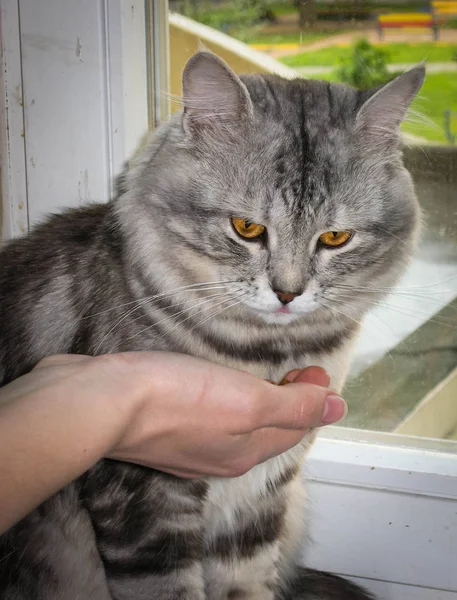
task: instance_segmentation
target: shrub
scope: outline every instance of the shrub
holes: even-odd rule
[[[270,7],[272,0],[233,0],[228,4],[215,5],[208,0],[201,2],[181,2],[179,6],[179,12],[210,27],[227,33],[243,41],[248,41],[262,26],[265,20],[272,20],[274,17]]]
[[[366,39],[362,39],[354,44],[352,51],[349,57],[341,61],[341,63],[336,69],[335,74],[338,80],[348,84],[358,89],[368,89],[385,83],[391,80],[393,76],[387,69],[388,54],[383,50],[372,45]]]

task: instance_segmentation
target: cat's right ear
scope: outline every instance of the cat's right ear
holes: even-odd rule
[[[210,52],[204,51],[196,54],[189,60],[184,70],[182,79],[183,91],[183,105],[184,109],[183,124],[185,131],[191,135],[204,135],[208,132],[216,133],[221,132],[238,131],[245,126],[252,117],[252,103],[245,85],[223,60]]]
[[[393,143],[398,142],[400,135],[400,124],[404,119],[411,103],[423,84],[425,76],[425,65],[421,64],[400,75],[388,83],[377,89],[372,91],[371,95],[358,112],[356,119],[356,130],[364,134],[365,140],[378,146],[389,146]]]

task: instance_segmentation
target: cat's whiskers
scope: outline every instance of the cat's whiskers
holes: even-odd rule
[[[407,291],[410,290],[427,288],[446,283],[453,280],[457,278],[457,274],[446,278],[442,280],[436,282],[415,286],[410,286],[406,288],[403,289]],[[372,288],[379,290],[388,291],[392,288],[386,287],[384,288]],[[439,293],[441,292],[436,292]]]
[[[331,304],[330,305],[325,303],[322,298],[323,297],[316,297],[316,302],[325,308],[329,309],[330,310],[334,310],[338,313],[343,315],[351,320],[361,327],[363,327],[363,326],[362,322],[347,314],[347,313],[336,308]],[[327,298],[325,299],[332,303],[335,299]]]
[[[190,319],[195,317],[203,313],[212,308],[216,308],[221,305],[227,302],[231,302],[234,298],[228,298],[224,300],[211,307],[205,307],[201,309],[193,314],[186,317],[180,321],[173,324],[177,326],[181,326],[184,323]],[[201,325],[198,323],[188,331],[189,333],[197,327]],[[166,335],[166,331],[160,336],[157,338],[160,340]],[[243,291],[238,297],[242,297],[248,293]],[[225,308],[217,312],[214,316],[225,310]],[[241,300],[240,301],[235,304],[240,304]]]
[[[193,305],[190,309],[205,303],[209,302],[214,299],[222,296],[226,296],[228,292],[224,292],[220,293],[217,293],[206,295],[203,301]],[[138,316],[131,319],[120,328],[116,328],[116,332],[120,331],[125,327],[138,320],[146,316],[142,314]],[[173,308],[177,306],[183,306],[183,302],[181,301],[169,305],[165,308],[168,309]],[[161,307],[149,307],[154,311],[163,310]],[[131,314],[134,311],[129,311]],[[229,292],[231,293],[237,293],[236,292]],[[141,308],[140,306],[136,308]],[[141,305],[144,306],[144,304]]]
[[[215,313],[209,316],[198,323],[191,328],[190,331],[191,332],[202,325],[204,323],[214,317],[229,309],[242,303],[243,302],[243,298],[249,294],[250,293],[246,291],[241,294],[237,297],[238,299],[237,301],[227,306]]]
[[[387,324],[377,313],[371,312],[370,315],[380,322],[384,328],[388,331],[388,335],[398,340],[398,333],[394,331],[394,329]],[[331,298],[331,301],[336,302],[345,306],[347,305],[347,300],[342,300],[336,296],[335,298]],[[409,348],[404,340],[399,340],[398,343],[403,345],[406,351],[409,352]],[[369,334],[371,338],[374,334],[367,328],[365,322],[365,329]],[[393,356],[388,352],[390,358],[395,362]],[[349,299],[353,299],[352,295],[351,297],[346,297]]]
[[[243,291],[236,296],[224,299],[223,301],[219,302],[214,305],[210,307],[206,307],[194,314],[189,316],[177,323],[177,325],[181,325],[188,320],[212,308],[216,308],[228,302],[230,302],[236,299],[244,297],[249,292]],[[192,331],[202,323],[200,322],[193,327],[188,331]],[[224,310],[229,307],[224,307],[223,311]],[[223,312],[222,310],[218,312]],[[215,313],[218,314],[220,313]]]
[[[101,340],[95,349],[94,353],[97,354],[104,342],[115,329],[129,316],[145,305],[157,299],[162,299],[169,296],[184,292],[204,291],[218,289],[223,289],[227,287],[227,283],[226,285],[216,286],[210,286],[204,287],[202,286],[193,288],[189,286],[185,286],[167,293],[166,292],[152,296],[146,297],[137,301],[137,305],[123,314],[102,338]]]
[[[415,309],[416,312],[414,313],[401,310],[396,307],[392,305],[386,304],[379,304],[380,307],[417,320],[420,320],[420,317],[424,317],[427,321],[438,324],[446,328],[453,329],[457,328],[455,322],[451,319],[447,320],[446,318],[439,315],[430,316],[426,313],[420,313]]]
[[[331,283],[333,288],[364,293],[380,293],[400,295],[422,298],[428,298],[433,299],[432,296],[447,294],[457,294],[457,290],[452,290],[420,291],[416,292],[414,287],[408,288],[391,288],[387,287],[383,288],[371,287],[357,287],[359,286]],[[436,283],[431,285],[437,285]]]
[[[322,299],[316,299],[318,303],[319,303],[326,308],[334,311],[350,319],[356,323],[368,333],[370,337],[374,337],[373,333],[366,324],[356,319],[349,315],[344,311],[337,308],[333,305],[336,299],[332,299],[328,299],[332,304],[328,305],[323,302],[322,303]],[[392,361],[395,363],[395,359],[391,355],[389,351],[388,354]]]
[[[238,280],[222,280],[218,281],[213,281],[190,284],[165,292],[158,294],[144,297],[124,303],[116,305],[112,307],[99,312],[84,316],[82,319],[88,319],[126,306],[146,300],[152,300],[164,297],[185,291],[199,291],[204,286],[209,286],[223,284],[229,285],[231,284],[238,283]]]
[[[403,245],[410,242],[409,238],[400,238],[400,237],[384,228],[377,223],[377,224],[374,225],[374,228],[379,230],[394,238],[394,239],[398,241]]]
[[[184,313],[191,311],[198,306],[212,302],[213,298],[210,298],[205,300],[190,307],[187,307],[182,310],[166,316],[166,317],[156,322],[155,322],[131,336],[124,341],[128,341],[140,335],[172,318],[174,319]],[[225,293],[228,297],[213,306],[218,306],[222,303],[233,299],[233,293],[235,293],[230,291]],[[201,312],[204,312],[209,307],[205,307],[195,313],[190,315],[182,321],[177,323],[178,325],[193,317]]]
[[[359,298],[360,301],[373,306],[378,306],[382,308],[391,310],[409,317],[418,319],[421,317],[425,317],[428,321],[435,322],[447,327],[455,328],[455,323],[453,323],[452,319],[447,320],[443,317],[437,316],[437,315],[430,317],[428,313],[415,308],[413,312],[406,312],[406,307],[380,301],[370,300],[363,298]],[[341,302],[345,302],[346,300],[353,300],[353,296],[348,295],[346,296],[340,294]]]
[[[330,304],[323,302],[322,298],[316,298],[317,303],[329,310],[334,311],[342,315],[356,323],[359,326],[365,329],[370,335],[374,335],[363,322],[355,318],[348,314],[344,311],[339,308],[336,308],[333,304],[336,300],[328,298]]]
[[[422,303],[432,305],[442,305],[442,298],[434,298],[424,294],[416,294],[403,292],[399,291],[397,292],[393,290],[391,292],[374,290],[351,287],[352,288],[333,285],[333,288],[339,291],[341,296],[341,292],[345,293],[353,292],[359,295],[364,295],[366,296],[371,294],[375,295],[378,293],[384,293],[393,298],[411,300],[420,300]],[[457,312],[457,306],[450,304],[446,305],[451,309]],[[380,299],[375,302],[380,302],[383,300]]]

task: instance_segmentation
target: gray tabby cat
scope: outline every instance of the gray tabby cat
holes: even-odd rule
[[[418,226],[418,208],[409,174],[404,170],[399,145],[399,125],[424,79],[424,67],[414,68],[380,89],[361,93],[340,85],[262,75],[236,76],[220,59],[206,52],[190,59],[183,76],[184,109],[154,134],[150,146],[123,182],[123,190],[115,201],[54,215],[28,237],[10,243],[0,255],[0,382],[4,384],[30,370],[42,357],[55,353],[106,353],[131,350],[171,350],[195,355],[277,381],[294,366],[321,365],[330,373],[333,388],[341,390],[358,324],[366,309],[367,288],[375,299],[399,278],[412,252]],[[367,600],[370,594],[338,577],[301,568],[297,564],[304,535],[304,491],[300,473],[304,455],[313,438],[312,432],[296,447],[237,478],[189,481],[137,466],[104,460],[32,513],[0,539],[0,596],[2,600],[274,600]],[[363,302],[356,291],[362,286],[365,292]]]

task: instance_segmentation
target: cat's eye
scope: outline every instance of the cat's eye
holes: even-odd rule
[[[250,239],[259,238],[265,233],[266,229],[263,225],[253,223],[249,220],[236,217],[233,217],[231,220],[234,228],[238,234],[244,238]]]
[[[352,233],[347,231],[329,231],[324,233],[319,236],[319,242],[325,246],[332,247],[336,247],[341,246],[351,239]]]

